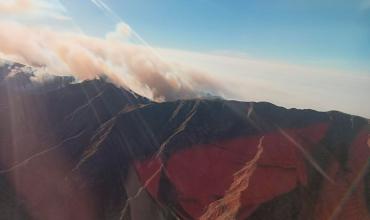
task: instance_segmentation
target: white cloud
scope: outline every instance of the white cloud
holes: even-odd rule
[[[106,38],[109,40],[119,40],[117,41],[128,40],[132,35],[132,31],[131,27],[128,24],[121,22],[116,25],[116,28],[114,32],[111,32],[106,35]]]
[[[57,0],[0,0],[0,13],[4,16],[11,16],[12,18],[16,17],[21,18],[19,17],[36,18],[43,18],[48,17],[57,20],[70,20],[70,17],[66,16],[66,11],[62,4]]]
[[[126,43],[122,41],[115,41],[88,36],[78,33],[56,31],[49,28],[44,28],[27,26],[16,22],[0,21],[0,30],[8,30],[0,32],[0,55],[33,66],[46,68],[47,72],[55,74],[71,74],[82,80],[87,79],[94,79],[105,73],[112,81],[121,86],[128,87],[139,93],[153,98],[159,100],[172,100],[180,98],[193,98],[202,94],[206,88],[210,92],[222,91],[221,86],[207,75],[183,66],[173,65],[162,60],[149,49],[145,47]],[[107,35],[117,34],[121,31],[119,24],[116,31]]]
[[[250,56],[229,51],[220,51],[207,54],[180,50],[144,47],[127,43],[126,38],[137,37],[134,31],[125,23],[119,23],[114,31],[106,34],[106,38],[98,38],[75,33],[22,24],[18,22],[3,20],[0,24],[0,33],[0,54],[4,57],[34,66],[44,67],[43,71],[55,74],[73,74],[82,80],[95,78],[104,73],[119,85],[129,87],[140,94],[160,100],[171,100],[179,98],[193,98],[208,92],[234,99],[250,101],[267,101],[287,107],[310,108],[321,110],[339,110],[350,113],[370,117],[370,103],[366,101],[368,97],[370,81],[370,75],[357,72],[350,73],[337,70],[327,70],[314,67],[306,67],[285,63],[251,58]],[[55,3],[53,7],[59,8]]]
[[[20,13],[29,11],[34,10],[35,6],[33,2],[28,0],[4,0],[0,2],[0,12],[3,13]]]
[[[212,73],[212,77],[223,83],[223,86],[230,90],[226,94],[227,98],[250,101],[268,101],[280,105],[288,107],[307,108],[326,111],[331,110],[338,110],[367,117],[370,118],[370,104],[367,100],[370,89],[370,73],[360,72],[347,72],[334,69],[326,69],[310,66],[303,66],[268,60],[257,59],[246,56],[232,56],[220,54],[208,53],[201,53],[169,49],[158,49],[161,54],[169,61],[181,63],[185,65],[196,67],[203,72]]]

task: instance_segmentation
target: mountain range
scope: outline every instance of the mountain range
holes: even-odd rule
[[[130,90],[117,87],[104,77],[80,82],[71,77],[55,76],[41,81],[35,77],[35,69],[17,63],[5,62],[0,66],[0,220],[53,220],[194,219],[301,220],[327,220],[370,219],[370,127],[368,119],[335,111],[322,112],[306,109],[288,109],[265,102],[245,102],[215,98],[204,98],[166,102],[157,102],[141,96]]]

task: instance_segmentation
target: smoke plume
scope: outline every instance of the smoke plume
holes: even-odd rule
[[[152,98],[156,100],[172,100],[182,98],[194,98],[206,93],[215,93],[220,90],[220,86],[218,82],[212,79],[205,73],[193,70],[189,68],[165,62],[157,55],[152,50],[140,45],[131,44],[124,40],[130,35],[130,28],[122,24],[118,24],[115,32],[107,33],[105,38],[92,37],[80,33],[56,31],[49,28],[45,28],[32,26],[26,26],[17,22],[9,21],[0,21],[0,26],[1,30],[7,30],[0,32],[0,53],[3,57],[36,67],[41,67],[49,73],[56,75],[72,75],[81,80],[95,79],[105,74],[113,82],[119,86],[131,89],[141,94]]]

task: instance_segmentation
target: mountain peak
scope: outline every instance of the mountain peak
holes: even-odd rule
[[[35,82],[33,69],[20,64],[7,63],[0,67],[0,135],[0,219],[11,219],[17,215],[21,220],[42,219],[100,220],[105,219],[220,219],[229,218],[254,220],[259,219],[328,219],[334,214],[342,219],[368,219],[370,215],[370,194],[369,143],[370,127],[367,119],[338,112],[320,112],[312,110],[287,109],[265,102],[245,102],[224,100],[217,98],[207,98],[156,103],[131,91],[120,88],[103,78],[78,82],[70,77],[56,76],[43,83]],[[339,200],[342,210],[336,211]]]

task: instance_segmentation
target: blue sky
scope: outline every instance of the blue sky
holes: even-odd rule
[[[223,51],[247,54],[254,57],[287,61],[301,64],[370,71],[370,3],[365,0],[328,0],[324,1],[314,0],[278,0],[274,1],[260,0],[235,0],[231,1],[225,0],[106,0],[105,3],[111,7],[117,14],[153,46],[208,52],[217,51]],[[89,1],[62,0],[69,13],[83,30],[93,35],[102,36],[108,31],[113,29],[115,24]]]

